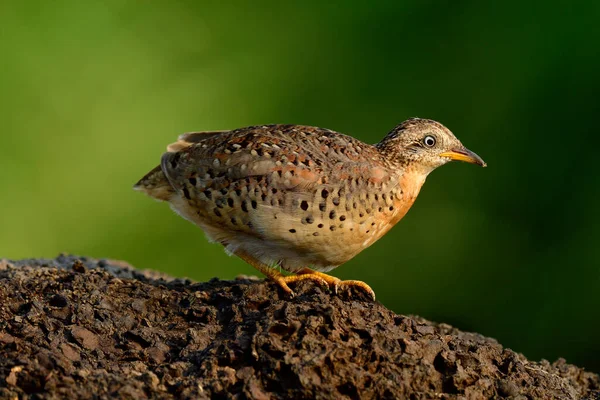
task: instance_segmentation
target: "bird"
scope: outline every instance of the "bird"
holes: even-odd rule
[[[134,188],[157,200],[168,202],[175,212],[201,228],[209,240],[223,245],[228,254],[236,255],[272,280],[291,298],[296,294],[289,286],[300,281],[309,280],[338,292],[339,288],[355,287],[364,291],[374,300],[376,295],[369,285],[360,280],[342,280],[326,273],[350,260],[378,240],[404,217],[415,201],[429,173],[453,159],[485,167],[486,163],[475,153],[465,147],[448,128],[433,119],[411,118],[399,124],[380,141],[372,145],[333,130],[311,126],[284,124],[259,125],[230,130],[185,133],[168,146],[159,164],[135,184]]]

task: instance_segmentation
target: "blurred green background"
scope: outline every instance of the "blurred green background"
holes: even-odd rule
[[[501,343],[534,359],[564,357],[569,361],[600,373],[600,254],[599,182],[597,177],[600,70],[600,2],[462,2],[446,1],[322,2],[255,2],[179,1],[144,3],[136,1],[4,1],[0,5],[0,258],[53,257],[60,252],[126,260],[135,265],[204,281],[215,276],[226,279],[256,271],[240,260],[226,256],[220,246],[208,244],[200,230],[173,213],[168,207],[131,190],[133,184],[158,163],[165,146],[184,131],[234,128],[262,123],[295,123],[327,127],[374,143],[405,118],[416,116],[438,119],[489,163],[488,169],[455,163],[432,173],[409,215],[384,238],[334,273],[337,277],[368,281],[384,304],[399,313],[411,313],[497,338]]]

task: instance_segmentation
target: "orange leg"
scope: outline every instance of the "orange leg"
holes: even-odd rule
[[[333,289],[334,293],[338,292],[339,287],[344,286],[356,286],[361,288],[371,296],[374,301],[375,299],[375,294],[371,287],[364,282],[356,280],[347,280],[343,281],[338,278],[334,277],[318,271],[313,270],[309,268],[303,268],[297,272],[301,276],[305,275],[312,274],[321,278],[328,283],[329,286]]]
[[[296,295],[288,285],[288,284],[306,280],[311,280],[316,282],[324,287],[329,287],[330,285],[327,280],[320,276],[312,273],[302,273],[294,275],[286,276],[275,269],[261,262],[255,258],[242,251],[235,252],[235,254],[242,259],[279,285],[287,295],[292,298]]]

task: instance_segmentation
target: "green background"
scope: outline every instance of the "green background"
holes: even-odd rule
[[[598,118],[600,110],[600,2],[473,2],[399,1],[375,2],[270,2],[118,1],[88,2],[74,1],[2,1],[0,8],[0,257],[54,257],[60,252],[126,260],[139,267],[152,268],[198,280],[256,273],[242,261],[225,255],[220,246],[208,244],[200,230],[174,214],[168,207],[131,190],[133,184],[158,163],[165,146],[185,131],[226,129],[265,123],[295,123],[327,127],[374,143],[405,118],[416,116],[438,119],[490,164],[486,170],[457,162],[432,173],[408,216],[379,242],[333,273],[338,277],[368,281],[384,304],[399,313],[419,315],[497,338],[501,343],[533,359],[565,357],[568,361],[600,372],[600,236],[598,162]]]

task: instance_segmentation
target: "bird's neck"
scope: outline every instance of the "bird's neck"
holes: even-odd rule
[[[395,181],[397,182],[401,189],[398,196],[403,196],[403,199],[413,199],[417,197],[421,188],[425,182],[427,177],[432,170],[422,165],[413,163],[408,163],[395,170]]]
[[[407,166],[403,171],[399,171],[396,179],[401,190],[396,192],[396,197],[394,200],[395,211],[390,222],[390,227],[400,221],[407,213],[415,201],[430,171],[423,170],[422,168],[418,168]]]
[[[429,172],[418,169],[410,169],[405,170],[400,180],[400,187],[402,188],[402,192],[405,199],[416,199],[422,187],[425,182]]]

